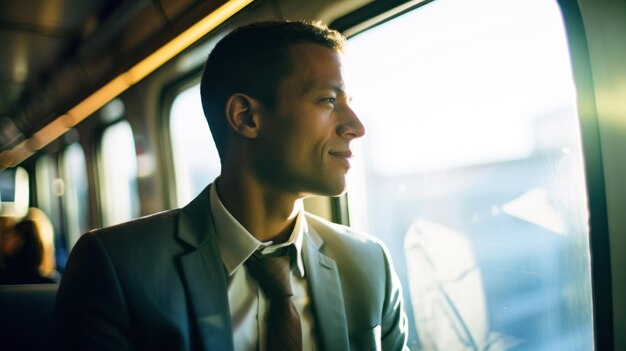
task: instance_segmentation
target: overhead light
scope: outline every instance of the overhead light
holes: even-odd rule
[[[141,80],[200,39],[253,1],[254,0],[230,0],[135,65],[112,80],[62,115],[58,117],[40,130],[33,134],[31,138],[22,142],[11,149],[0,153],[0,169],[16,166],[35,152],[59,137],[130,87]]]

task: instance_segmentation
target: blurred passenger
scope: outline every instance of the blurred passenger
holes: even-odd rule
[[[26,218],[34,221],[40,239],[43,246],[43,255],[41,263],[39,267],[40,273],[45,276],[57,278],[55,253],[54,238],[54,231],[53,226],[47,215],[43,211],[38,208],[32,207],[34,208],[29,208]]]
[[[59,340],[73,350],[196,350],[253,351],[292,350],[407,350],[407,326],[399,281],[385,247],[376,239],[305,212],[301,199],[313,195],[335,196],[344,193],[351,155],[350,142],[366,132],[352,108],[341,71],[342,34],[321,25],[302,22],[262,22],[238,28],[219,42],[208,58],[201,84],[201,98],[221,161],[221,175],[186,207],[84,234],[72,250],[57,297],[56,314]]]
[[[51,225],[44,213],[37,209],[31,209],[26,217],[12,227],[5,227],[0,242],[0,252],[3,258],[3,264],[0,270],[0,284],[22,284],[53,283],[57,281],[54,265],[54,248],[52,242],[52,235]]]
[[[5,263],[4,264],[5,258],[5,250],[6,252],[5,246],[9,246],[11,244],[6,240],[10,240],[8,238],[9,233],[13,231],[16,221],[13,217],[4,216],[0,216],[0,272],[4,271]]]

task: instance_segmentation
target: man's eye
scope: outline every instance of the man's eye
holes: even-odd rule
[[[336,98],[332,97],[325,97],[327,98],[323,98],[319,101],[326,103],[335,104],[336,100]]]

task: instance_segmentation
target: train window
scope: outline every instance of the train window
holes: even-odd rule
[[[199,83],[181,92],[173,101],[170,113],[170,127],[174,166],[176,180],[177,206],[183,206],[196,196],[207,186],[207,182],[218,177],[220,170],[220,162],[218,154],[212,139],[210,130],[203,113],[200,97],[200,88]]]
[[[27,171],[20,167],[0,170],[0,215],[6,216],[19,217],[26,215],[29,204],[29,176]]]
[[[137,162],[133,134],[130,124],[126,121],[120,121],[108,127],[103,133],[101,145],[101,175],[102,181],[101,185],[103,225],[108,226],[128,221],[139,216],[139,201],[137,185]]]
[[[52,184],[55,177],[55,173],[54,161],[50,155],[45,155],[38,158],[35,165],[37,198],[37,204],[48,216],[53,217],[52,213],[54,205],[52,200],[53,196],[52,188]]]
[[[85,154],[81,145],[77,143],[73,143],[64,150],[62,157],[62,171],[64,182],[67,185],[63,196],[66,228],[66,243],[68,248],[72,248],[82,233],[86,232],[88,228],[88,212],[89,208],[87,174]]]
[[[36,193],[37,203],[37,207],[43,211],[49,218],[53,227],[54,235],[55,257],[57,269],[61,272],[63,271],[69,250],[66,249],[66,245],[61,216],[61,202],[60,198],[64,190],[64,183],[58,176],[58,171],[55,158],[49,154],[45,154],[38,158],[35,165]]]
[[[350,224],[379,236],[387,243],[404,285],[404,293],[411,325],[411,344],[427,350],[593,350],[593,329],[586,196],[575,90],[563,22],[557,2],[541,0],[436,0],[349,38],[347,49],[347,72],[355,98],[354,107],[369,132],[359,143],[348,192]]]

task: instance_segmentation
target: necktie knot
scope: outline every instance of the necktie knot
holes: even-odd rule
[[[263,291],[270,300],[283,297],[289,297],[293,295],[290,279],[290,255],[270,257],[265,257],[256,251],[246,262],[249,271],[256,280]]]

